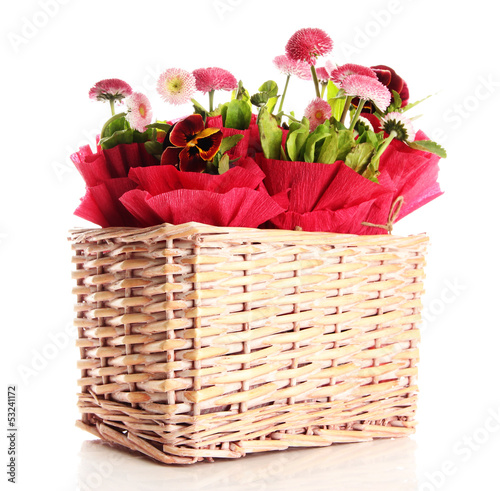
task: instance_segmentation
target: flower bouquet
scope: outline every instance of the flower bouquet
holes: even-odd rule
[[[441,194],[437,181],[438,161],[446,152],[414,127],[406,112],[418,103],[410,103],[407,83],[388,66],[336,65],[329,60],[317,68],[318,59],[330,53],[334,44],[324,30],[309,28],[295,32],[273,64],[286,78],[282,93],[274,80],[265,81],[253,95],[228,70],[212,67],[192,71],[170,67],[158,79],[157,90],[168,104],[193,103],[194,113],[177,120],[153,120],[150,100],[119,79],[100,80],[89,92],[92,99],[110,102],[112,117],[104,124],[95,153],[87,145],[71,157],[88,188],[75,214],[103,227],[73,232],[81,375],[79,405],[83,418],[78,424],[98,437],[132,448],[164,463],[190,463],[215,457],[234,458],[253,452],[407,435],[414,431],[418,328],[426,236],[391,237],[393,223]],[[287,88],[294,79],[304,79],[315,92],[301,119],[285,107]],[[230,100],[214,106],[216,91],[231,92]],[[192,97],[196,90],[208,95],[208,109]],[[125,102],[125,111],[115,114],[115,105]]]

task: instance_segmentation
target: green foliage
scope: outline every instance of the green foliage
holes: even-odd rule
[[[237,145],[240,140],[243,139],[244,135],[240,134],[236,134],[231,136],[223,138],[219,151],[222,155],[223,154],[232,148]]]
[[[275,118],[264,105],[260,110],[257,122],[260,134],[261,144],[265,157],[271,159],[280,159],[281,155],[282,133]]]
[[[167,133],[170,129],[172,125],[169,124],[163,121],[157,121],[157,122],[150,124],[146,126],[148,129],[154,129],[159,130],[165,133]]]
[[[218,165],[218,173],[221,174],[222,174],[229,170],[229,166],[230,160],[228,155],[226,154],[224,154],[221,158]]]
[[[356,145],[350,153],[346,156],[345,163],[346,165],[360,174],[364,172],[368,166],[375,151],[375,147],[369,142],[365,142]]]
[[[194,99],[191,99],[192,104],[193,102],[194,114],[200,114],[202,117],[204,122],[205,122],[207,117],[209,114],[208,110],[207,110],[198,102]]]
[[[285,147],[288,160],[293,161],[299,161],[304,155],[303,147],[309,135],[309,120],[305,116],[301,122],[292,122],[289,128],[289,132],[287,136]]]
[[[392,96],[393,100],[385,112],[387,114],[391,112],[397,111],[400,112],[400,110],[402,102],[401,98],[398,92],[394,90],[392,90]]]
[[[110,149],[120,144],[145,143],[153,139],[156,139],[156,129],[152,128],[148,128],[146,132],[143,133],[131,128],[129,122],[125,119],[126,113],[121,113],[115,115],[106,122],[101,132],[101,137],[99,143],[102,149]]]
[[[277,83],[271,80],[268,80],[258,88],[259,92],[251,96],[250,100],[252,104],[260,108],[265,106],[271,115],[273,111],[278,99],[278,87]]]
[[[112,136],[114,132],[129,129],[130,125],[126,119],[126,113],[122,112],[111,117],[104,125],[101,132],[101,139],[106,138]]]
[[[403,109],[402,107],[402,112],[405,112],[410,109],[414,107],[428,99],[433,95],[429,95],[429,96],[410,104],[407,104]]]
[[[303,156],[305,162],[316,162],[321,150],[321,145],[326,138],[330,136],[329,126],[329,122],[319,125],[308,137],[305,143],[304,148],[304,158]]]
[[[221,113],[224,127],[242,130],[248,129],[250,125],[252,113],[251,106],[246,101],[239,99],[235,99],[221,106]]]
[[[444,148],[435,142],[428,140],[418,140],[420,141],[408,142],[408,146],[414,149],[432,153],[437,155],[442,158],[446,158],[447,154]]]

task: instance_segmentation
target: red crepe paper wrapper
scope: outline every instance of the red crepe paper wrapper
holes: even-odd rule
[[[129,177],[145,190],[153,196],[163,193],[179,189],[207,190],[222,194],[235,187],[244,188],[256,189],[265,176],[252,159],[245,158],[238,161],[238,165],[230,169],[222,175],[211,175],[203,173],[187,172],[181,172],[171,165],[137,168],[131,169]]]
[[[392,198],[392,202],[400,196],[404,197],[404,203],[395,221],[399,220],[423,205],[443,194],[437,181],[439,169],[439,157],[428,152],[412,149],[405,144],[397,140],[393,140],[382,156],[379,168],[381,174],[391,179],[394,190]],[[421,130],[416,133],[416,141],[429,139]],[[368,220],[373,223],[379,223],[372,220]]]
[[[258,164],[266,175],[264,183],[270,195],[282,206],[286,206],[286,212],[270,220],[275,227],[293,230],[298,227],[307,231],[323,231],[341,233],[365,234],[372,233],[385,233],[381,230],[361,224],[369,218],[377,219],[379,213],[388,213],[393,189],[372,182],[364,178],[348,167],[341,161],[330,164],[281,161],[267,159],[259,155]],[[375,214],[371,213],[372,208],[380,212]],[[286,194],[288,203],[284,201]],[[385,222],[388,214],[384,218]]]
[[[206,121],[206,128],[217,128],[221,129],[224,138],[238,134],[243,135],[243,139],[238,142],[235,147],[234,147],[228,151],[228,156],[232,159],[239,157],[243,157],[248,155],[249,144],[251,133],[250,129],[244,130],[240,130],[231,128],[227,128],[223,127],[222,116],[218,116],[214,117],[208,117]]]
[[[103,150],[99,147],[97,153],[93,153],[89,145],[79,148],[81,149],[70,157],[74,164],[84,179],[87,186],[94,186],[108,179],[114,178],[127,177],[130,168],[157,165],[159,164],[158,160],[147,152],[143,144],[137,143],[130,144],[121,144],[109,149]]]
[[[270,197],[259,191],[243,188],[235,188],[224,194],[220,194],[209,191],[186,189],[180,189],[148,198],[147,203],[151,209],[161,217],[162,221],[174,224],[179,224],[193,221],[217,226],[234,227],[248,227],[255,228],[273,216],[278,214],[283,210]]]
[[[125,207],[120,201],[120,197],[125,193],[136,188],[138,184],[126,177],[124,178],[108,179],[95,186],[88,187],[86,194],[78,207],[74,213],[78,216],[104,227],[116,226],[133,227],[139,226],[139,222]]]
[[[206,121],[206,127],[221,128],[224,137],[231,136],[235,134],[243,134],[244,138],[232,149],[227,154],[232,158],[248,156],[254,158],[255,158],[256,154],[262,152],[262,149],[260,141],[260,136],[257,124],[257,115],[252,114],[249,128],[245,130],[240,130],[223,127],[222,116],[208,117]]]
[[[219,226],[256,227],[283,212],[284,208],[271,198],[262,184],[264,174],[253,160],[247,157],[239,160],[237,165],[221,175],[214,175],[185,172],[181,172],[172,166],[165,166],[131,169],[130,176],[141,188],[124,193],[120,201],[135,218],[144,226],[150,226],[165,222],[177,224],[193,221]]]

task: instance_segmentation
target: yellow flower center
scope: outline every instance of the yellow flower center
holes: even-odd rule
[[[179,78],[175,78],[170,80],[169,80],[167,84],[168,91],[174,93],[179,93],[182,89],[182,82]]]
[[[141,116],[142,117],[144,118],[146,114],[146,108],[144,104],[141,104],[139,107],[139,112]]]
[[[323,119],[323,112],[319,110],[317,111],[316,111],[315,115],[316,119]]]

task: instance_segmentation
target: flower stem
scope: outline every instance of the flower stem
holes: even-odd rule
[[[211,90],[210,92],[209,90],[209,112],[213,112],[214,110],[214,98],[215,90]]]
[[[350,125],[349,130],[353,130],[357,121],[358,120],[365,103],[366,103],[366,100],[362,99],[360,99],[358,107],[353,117]]]
[[[111,110],[112,116],[116,115],[115,114],[114,99],[115,98],[111,98],[109,99]]]
[[[290,120],[296,122],[300,122],[300,121],[291,115],[285,114],[282,115],[286,117]]]
[[[319,89],[319,83],[314,65],[311,65],[311,72],[315,87],[316,95],[318,98],[322,98],[321,97]]]
[[[323,98],[327,87],[327,84],[323,83],[320,85],[322,85],[321,94],[321,98]]]
[[[288,73],[285,85],[281,99],[278,111],[279,114],[282,110],[288,86],[291,75],[289,74]]]
[[[347,96],[346,99],[342,115],[341,116],[340,123],[344,124],[345,120],[351,104],[353,97],[349,96]]]
[[[372,159],[372,161],[374,161],[378,160],[387,148],[393,139],[397,136],[397,132],[393,130],[385,140],[379,148],[376,154]]]

